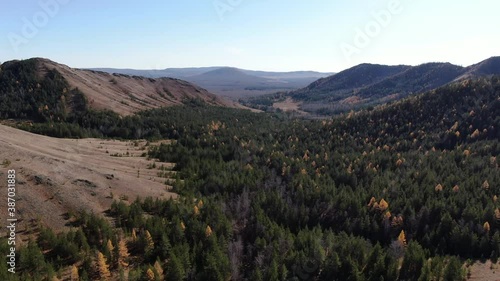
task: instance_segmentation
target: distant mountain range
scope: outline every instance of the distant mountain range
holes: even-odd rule
[[[417,66],[408,66],[404,65],[394,66],[371,64],[362,64],[325,78],[320,79],[301,89],[290,91],[285,94],[273,95],[266,98],[262,97],[249,102],[262,109],[262,104],[269,104],[286,99],[299,105],[300,110],[314,114],[327,115],[384,103],[400,99],[412,94],[422,93],[462,79],[500,74],[500,57],[493,57],[467,68],[447,63],[428,63]]]
[[[260,95],[280,91],[289,91],[301,88],[320,78],[326,77],[333,74],[310,71],[276,72],[247,70],[231,67],[202,67],[198,68],[169,68],[161,70],[147,70],[125,69],[103,68],[93,68],[90,70],[101,71],[111,73],[117,73],[135,76],[140,76],[153,78],[168,77],[182,79],[195,84],[208,90],[213,93],[231,98],[239,98]]]

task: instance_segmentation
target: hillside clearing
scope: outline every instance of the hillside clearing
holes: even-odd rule
[[[2,181],[5,182],[7,169],[16,169],[17,191],[17,217],[20,221],[19,226],[21,230],[27,226],[29,221],[39,219],[42,225],[58,230],[63,230],[67,222],[65,216],[66,212],[83,210],[100,213],[108,209],[114,200],[122,199],[132,201],[139,196],[143,198],[148,196],[166,199],[177,195],[168,191],[169,187],[165,185],[166,178],[159,177],[159,169],[162,165],[167,171],[173,167],[172,163],[155,163],[153,169],[153,160],[148,160],[141,156],[146,150],[146,141],[125,141],[94,139],[59,139],[37,135],[6,126],[0,124],[0,160],[4,164],[0,172],[2,176]],[[5,221],[7,212],[1,212],[0,219]],[[0,208],[6,210],[6,201],[2,201]]]

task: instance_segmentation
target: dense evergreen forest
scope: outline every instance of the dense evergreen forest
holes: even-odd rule
[[[150,147],[149,158],[176,163],[177,180],[173,190],[182,196],[176,200],[138,199],[131,203],[116,200],[107,214],[115,223],[114,227],[100,215],[77,212],[69,215],[76,230],[57,234],[41,225],[38,237],[19,250],[19,275],[8,275],[4,263],[0,265],[0,280],[51,280],[69,270],[74,280],[111,279],[154,280],[461,280],[467,277],[467,267],[473,260],[486,259],[497,261],[500,251],[500,172],[497,158],[500,152],[500,79],[496,77],[464,81],[384,106],[323,120],[304,120],[291,118],[285,114],[259,114],[240,110],[207,106],[194,99],[189,106],[150,110],[126,117],[90,110],[78,90],[63,90],[70,87],[54,73],[49,72],[43,79],[28,75],[17,75],[27,80],[15,84],[4,68],[0,74],[2,106],[0,112],[1,117],[29,119],[32,123],[23,122],[22,129],[58,137],[83,137],[173,139],[173,144]],[[18,104],[19,84],[33,86],[45,95],[33,98],[22,97],[21,112],[3,104]],[[49,114],[38,108],[44,103],[55,110]],[[0,241],[0,253],[7,254],[7,242]],[[43,91],[57,86],[62,92]]]

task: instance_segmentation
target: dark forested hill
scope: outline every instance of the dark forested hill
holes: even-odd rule
[[[375,137],[381,132],[390,139],[394,138],[400,141],[404,139],[414,141],[420,145],[419,139],[414,137],[420,134],[425,134],[425,142],[428,147],[432,146],[441,149],[453,149],[458,145],[483,139],[496,140],[500,139],[500,84],[498,76],[491,78],[480,78],[476,80],[465,80],[419,95],[404,99],[388,105],[384,105],[372,110],[349,114],[349,116],[356,116],[347,119],[343,122],[345,130],[352,130],[351,127],[360,128],[360,132],[364,131],[369,132],[367,136]],[[370,124],[370,128],[365,128],[364,124]]]
[[[313,115],[330,115],[348,111],[354,109],[364,108],[401,99],[409,95],[421,93],[437,88],[455,81],[466,79],[500,74],[500,60],[497,56],[466,68],[446,63],[428,63],[413,67],[407,66],[392,66],[365,64],[359,65],[331,76],[317,80],[308,86],[298,90],[252,99],[245,102],[251,106],[272,110],[271,106],[273,102],[280,101],[287,97],[299,105],[299,109]]]
[[[320,79],[312,83],[308,86],[302,89],[292,92],[291,95],[294,99],[301,100],[320,100],[324,99],[339,100],[347,96],[351,95],[354,90],[367,87],[404,71],[410,68],[409,66],[391,66],[367,64],[362,64],[329,77]]]
[[[402,98],[411,94],[418,93],[422,93],[428,90],[437,88],[452,81],[465,72],[462,67],[453,65],[446,63],[429,63],[413,67],[403,66],[393,66],[395,67],[372,65],[362,65],[361,67],[366,69],[364,73],[357,74],[359,66],[349,70],[340,77],[334,76],[327,78],[317,86],[289,93],[295,100],[303,102],[302,107],[305,111],[318,110],[323,113],[344,111],[350,109],[358,108],[369,105],[375,105]],[[340,87],[336,87],[336,81],[346,79],[346,76],[357,83],[345,83]]]
[[[471,78],[481,76],[493,75],[497,75],[500,74],[500,57],[493,57],[474,65],[467,67],[466,70],[465,74],[461,77],[459,78]]]
[[[389,100],[398,99],[414,93],[422,93],[429,90],[437,88],[450,82],[463,72],[464,68],[447,63],[430,63],[410,68],[403,72],[378,83],[365,88],[359,91],[356,95],[362,99],[377,104],[382,99],[389,97]]]

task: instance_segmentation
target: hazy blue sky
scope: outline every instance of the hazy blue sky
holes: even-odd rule
[[[339,71],[363,62],[390,64],[417,64],[433,61],[446,61],[461,65],[470,65],[492,56],[500,55],[500,16],[500,0],[461,1],[401,0],[232,0],[161,0],[155,1],[99,0],[37,0],[7,1],[0,2],[0,61],[33,57],[46,57],[73,67],[107,67],[148,69],[155,68],[226,65],[250,69],[285,71],[298,70]]]

